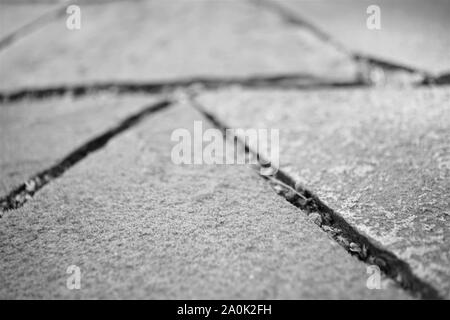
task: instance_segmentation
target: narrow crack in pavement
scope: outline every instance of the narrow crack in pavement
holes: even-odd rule
[[[348,251],[352,255],[369,265],[376,265],[390,278],[401,287],[415,296],[425,299],[443,299],[435,288],[415,275],[408,264],[389,251],[376,245],[365,236],[360,233],[353,227],[337,212],[330,208],[315,195],[305,187],[298,183],[295,178],[281,168],[274,168],[276,172],[273,176],[261,176],[270,183],[277,194],[283,197],[289,202],[306,213],[324,231],[331,236],[334,240]],[[200,112],[207,119],[225,135],[226,129],[231,128],[223,123],[220,119],[208,112],[202,106],[195,98],[196,93],[192,91],[189,95],[190,105]],[[246,153],[252,153],[260,162],[260,166],[256,168],[259,172],[261,166],[265,167],[270,166],[270,159],[262,159],[259,154],[238,137],[234,135],[234,140],[241,145]]]
[[[91,153],[105,146],[109,140],[126,130],[136,125],[149,115],[162,110],[170,106],[173,101],[163,100],[144,108],[140,111],[124,119],[119,124],[90,140],[70,153],[59,162],[51,167],[38,173],[16,188],[3,198],[0,199],[0,218],[2,212],[16,209],[21,207],[39,191],[43,186],[62,175],[62,174]]]

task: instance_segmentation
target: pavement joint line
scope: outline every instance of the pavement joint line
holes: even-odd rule
[[[269,182],[276,193],[284,198],[290,203],[305,212],[308,217],[312,216],[314,222],[335,241],[346,249],[348,253],[369,265],[377,265],[384,274],[403,289],[416,297],[426,300],[443,300],[438,291],[431,285],[414,274],[409,265],[390,251],[375,244],[366,236],[360,233],[343,218],[340,214],[329,207],[312,192],[302,185],[290,174],[281,168],[276,168],[276,173],[272,176],[262,176],[259,169],[269,163],[265,158],[262,162],[258,153],[250,149],[248,145],[238,137],[234,135],[234,140],[241,144],[246,153],[253,153],[260,163],[254,168],[262,178]],[[231,128],[204,108],[196,99],[197,91],[188,93],[190,105],[198,111],[225,135],[226,128]]]
[[[44,87],[32,87],[15,90],[5,91],[0,91],[0,104],[19,102],[23,100],[41,100],[69,95],[76,98],[84,96],[97,94],[103,92],[122,94],[145,93],[149,94],[162,93],[169,93],[176,90],[189,88],[196,85],[201,86],[205,89],[217,89],[235,86],[240,86],[244,88],[258,89],[305,90],[363,87],[369,87],[373,85],[362,80],[348,81],[335,81],[324,78],[320,78],[305,74],[281,74],[276,75],[241,77],[195,77],[170,81],[152,82],[101,82],[88,84],[66,85],[60,85]],[[436,83],[430,80],[419,83],[415,83],[417,87],[423,86],[440,85],[445,85],[450,84],[450,74],[443,74]]]
[[[33,20],[15,30],[11,32],[7,35],[0,39],[0,51],[5,49],[17,41],[34,32],[38,30],[46,25],[51,22],[62,16],[66,13],[66,9],[69,3],[65,0],[64,2],[59,4],[54,8],[44,13]],[[75,4],[77,0],[73,0],[69,2]]]
[[[38,100],[69,95],[75,97],[79,97],[91,94],[96,94],[100,92],[114,92],[119,94],[128,93],[151,93],[149,94],[169,92],[179,89],[185,89],[197,85],[199,85],[207,89],[215,89],[232,86],[240,86],[248,88],[252,88],[305,89],[330,88],[355,87],[359,87],[369,85],[359,80],[355,81],[336,81],[307,74],[276,74],[274,75],[257,75],[245,77],[196,77],[157,82],[103,82],[87,84],[67,85],[61,85],[37,88],[26,88],[9,91],[0,91],[0,104],[15,102],[27,99],[31,99]]]
[[[23,206],[29,200],[43,187],[50,182],[56,179],[62,175],[73,166],[93,152],[97,151],[106,145],[112,138],[136,125],[149,115],[162,110],[172,105],[173,101],[166,99],[160,101],[145,107],[138,112],[129,116],[113,127],[107,130],[101,134],[90,140],[71,152],[56,164],[38,173],[30,178],[25,182],[14,189],[7,195],[0,199],[0,218],[3,212],[17,209]]]
[[[100,82],[87,84],[59,85],[44,87],[31,87],[12,90],[0,91],[0,104],[12,103],[19,102],[23,100],[41,100],[69,95],[76,97],[74,98],[106,92],[120,94],[146,93],[150,94],[161,93],[168,93],[180,89],[187,89],[193,86],[199,85],[206,89],[217,89],[235,86],[254,89],[306,90],[344,88],[365,87],[370,87],[375,85],[362,79],[351,81],[337,81],[330,79],[322,78],[307,74],[276,74],[274,75],[259,75],[244,77],[196,77],[157,82],[153,81],[145,82]],[[414,84],[415,87],[427,86],[450,85],[450,73],[445,73],[435,78],[426,78],[421,81]]]
[[[354,62],[366,65],[366,74],[370,69],[379,68],[384,71],[391,72],[401,71],[419,75],[422,79],[420,84],[449,84],[450,80],[448,76],[444,77],[444,74],[438,75],[434,75],[428,71],[419,69],[414,67],[380,58],[363,53],[353,51],[343,45],[326,32],[316,25],[297,13],[293,13],[287,8],[281,4],[277,3],[273,0],[248,0],[257,6],[262,6],[271,11],[277,14],[287,23],[308,29],[311,32],[319,39],[331,45],[339,51],[349,56]]]
[[[282,74],[277,75],[242,77],[195,77],[170,81],[154,82],[102,82],[87,84],[65,85],[60,85],[44,87],[31,87],[14,90],[0,91],[0,107],[2,104],[19,102],[25,100],[41,100],[70,95],[76,98],[106,92],[119,94],[148,93],[146,94],[165,93],[169,93],[181,89],[187,89],[193,86],[199,85],[206,89],[217,89],[235,86],[240,86],[244,88],[259,89],[299,90],[331,89],[342,88],[369,87],[375,85],[361,79],[353,81],[335,81],[323,78],[318,78],[310,75],[292,74]],[[415,87],[445,85],[450,85],[450,73],[431,79],[425,79],[421,82],[415,84]]]
[[[450,83],[450,71],[448,71],[437,75],[436,77],[430,78],[425,78],[422,82],[423,85],[449,85]]]

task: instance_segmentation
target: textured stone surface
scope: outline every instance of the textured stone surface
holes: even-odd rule
[[[175,143],[170,141],[172,130],[183,127],[192,130],[194,120],[202,120],[193,110],[183,106],[177,106],[172,109],[155,114],[142,124],[111,141],[105,148],[89,156],[59,179],[43,188],[34,199],[18,210],[5,213],[0,225],[1,256],[0,297],[5,298],[226,298],[349,298],[408,298],[405,293],[387,285],[384,290],[370,290],[366,288],[366,266],[349,255],[301,212],[276,194],[254,171],[244,166],[177,166],[170,161],[171,148]],[[81,290],[70,291],[66,287],[66,269],[70,264],[81,267]]]
[[[0,105],[0,197],[4,196],[15,187],[37,173],[54,165],[69,153],[91,139],[109,129],[128,116],[136,112],[154,101],[153,97],[144,95],[124,96],[118,96],[114,94],[99,94],[79,99],[75,99],[69,96],[65,97],[39,101],[25,100],[19,103],[10,103]]]
[[[280,165],[288,170],[360,231],[410,264],[416,274],[438,288],[444,296],[450,297],[450,204],[449,200],[450,188],[450,108],[449,104],[450,92],[449,88],[431,89],[427,88],[415,89],[381,88],[380,89],[324,90],[298,92],[294,91],[257,91],[227,90],[202,95],[199,99],[206,108],[231,127],[249,127],[278,128],[280,132]]]
[[[5,213],[0,220],[0,298],[338,298],[343,299],[366,298],[389,299],[409,297],[384,279],[383,290],[367,290],[367,266],[352,257],[299,210],[280,197],[251,169],[243,166],[175,166],[170,159],[172,130],[182,127],[192,129],[193,121],[201,117],[191,108],[180,104],[172,109],[151,115],[147,121],[115,138],[45,186],[23,208]],[[378,88],[370,89],[287,91],[244,91],[237,88],[202,94],[200,100],[208,109],[231,126],[280,128],[282,166],[373,241],[412,265],[413,272],[440,290],[444,297],[450,298],[450,214],[449,210],[450,130],[449,89]],[[82,29],[69,32],[63,15],[0,51],[0,90],[15,90],[27,86],[55,86],[103,81],[165,81],[198,76],[217,77],[294,74],[345,81],[354,79],[358,68],[348,57],[305,27],[287,23],[277,13],[252,1],[133,1],[81,1]],[[66,97],[8,103],[0,105],[0,197],[39,171],[48,168],[76,148],[156,100],[150,96],[120,96],[113,93],[92,94],[78,99]],[[448,71],[448,3],[438,1],[381,1],[382,31],[368,31],[365,25],[368,1],[289,1],[288,5],[350,49],[436,72]],[[0,37],[41,15],[55,0],[34,6],[5,4],[0,0]],[[67,266],[78,265],[82,272],[82,290],[72,292],[66,288]]]
[[[268,0],[277,2],[288,8],[293,13],[297,13],[306,20],[327,33],[335,40],[351,50],[408,65],[434,73],[450,72],[450,38],[447,33],[450,28],[450,3],[446,0],[380,0],[375,2],[367,0],[341,0],[337,1],[327,0],[310,1],[306,0]],[[366,25],[366,21],[369,16],[366,12],[368,6],[376,4],[380,7],[381,17],[381,30],[369,30]]]
[[[0,77],[0,89],[11,89],[26,86],[44,86],[65,83],[77,83],[97,81],[122,81],[167,80],[179,77],[208,76],[244,76],[264,74],[294,73],[309,74],[343,80],[353,79],[355,66],[346,56],[320,41],[307,30],[287,27],[277,15],[246,1],[140,1],[133,3],[117,1],[102,4],[80,5],[82,13],[81,29],[71,31],[66,28],[65,17],[56,20],[11,46],[0,53],[1,72],[9,77]]]

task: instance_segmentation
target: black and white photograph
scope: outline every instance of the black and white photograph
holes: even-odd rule
[[[0,0],[0,300],[145,300],[156,304],[166,316],[178,319],[231,318],[269,319],[289,310],[299,312],[292,300],[450,300],[450,0]]]

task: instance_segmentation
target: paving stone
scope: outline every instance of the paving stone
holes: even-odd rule
[[[280,130],[280,161],[282,166],[341,215],[360,232],[368,236],[376,244],[389,250],[408,263],[417,275],[439,289],[443,296],[450,297],[450,204],[449,200],[450,188],[450,107],[449,103],[450,92],[449,88],[395,88],[386,87],[369,89],[290,91],[268,90],[264,91],[226,90],[200,95],[199,100],[207,110],[231,127],[250,128],[274,128]]]
[[[307,30],[287,27],[277,15],[246,1],[140,1],[133,3],[118,1],[99,4],[80,4],[82,20],[80,30],[67,30],[65,17],[61,17],[0,53],[1,72],[9,76],[0,78],[0,89],[11,90],[26,86],[44,86],[101,81],[156,81],[199,76],[219,77],[285,74],[304,74],[345,81],[354,79],[356,69],[352,61],[345,55],[319,40]]]
[[[358,261],[332,240],[301,212],[276,194],[252,169],[242,166],[174,165],[170,158],[171,150],[175,143],[170,140],[173,129],[180,128],[192,129],[194,120],[202,120],[201,116],[182,104],[151,116],[145,122],[115,138],[103,149],[90,155],[58,179],[44,187],[33,199],[17,210],[5,213],[0,225],[1,257],[0,298],[143,298],[214,299],[317,298],[332,299],[377,298],[382,299],[409,298],[403,291],[399,291],[384,281],[385,290],[370,290],[366,288],[366,265]],[[66,270],[71,264],[81,268],[81,289],[71,291],[66,288]]]

